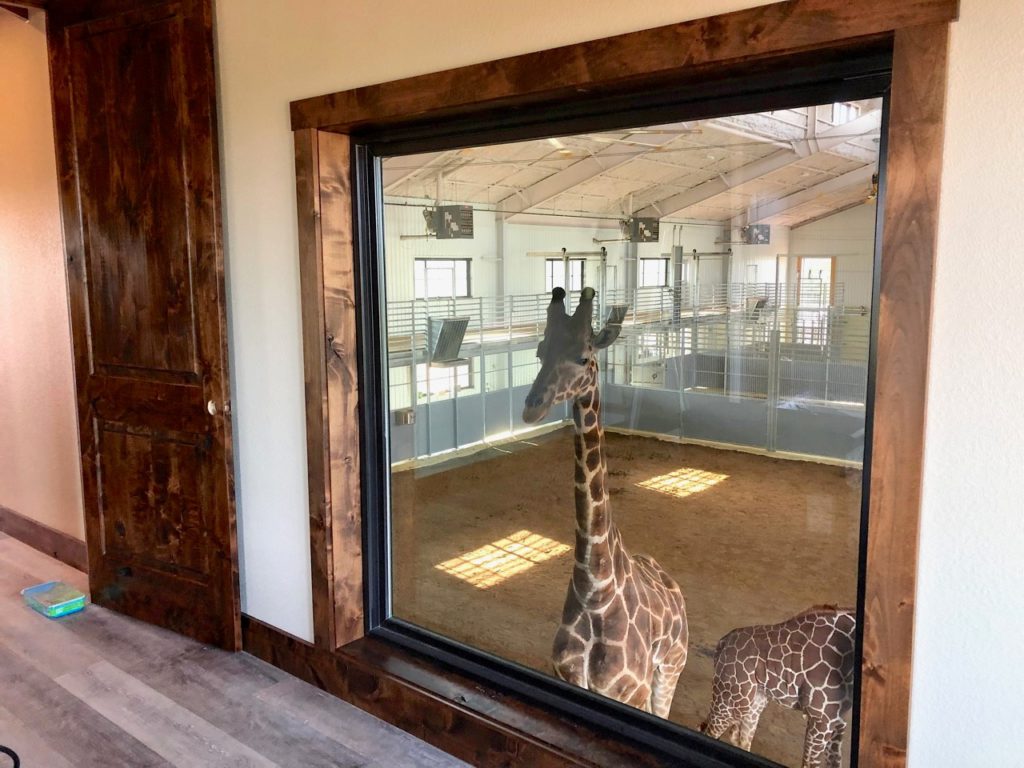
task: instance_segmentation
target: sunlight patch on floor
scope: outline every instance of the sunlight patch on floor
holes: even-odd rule
[[[727,479],[730,475],[714,473],[699,469],[683,467],[670,473],[650,478],[636,484],[638,487],[681,498],[704,491]]]
[[[480,589],[486,589],[501,583],[513,576],[527,570],[537,564],[566,553],[572,547],[526,530],[521,530],[506,537],[454,558],[435,565],[436,568],[467,582]]]

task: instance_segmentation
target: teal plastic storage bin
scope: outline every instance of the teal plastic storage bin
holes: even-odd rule
[[[21,593],[27,605],[48,618],[56,618],[80,611],[86,606],[86,596],[82,592],[73,587],[62,582],[52,581],[23,589]]]

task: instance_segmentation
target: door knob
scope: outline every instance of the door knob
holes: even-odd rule
[[[224,415],[229,415],[231,412],[230,401],[226,401],[221,408],[212,398],[207,404],[207,410],[210,415],[213,416],[217,415],[219,411],[223,411]]]

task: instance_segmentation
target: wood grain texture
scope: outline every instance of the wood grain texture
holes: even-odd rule
[[[350,142],[348,136],[319,132],[319,179],[323,267],[323,289],[330,459],[332,550],[334,557],[334,630],[335,648],[363,636],[363,584],[360,482],[360,430],[358,392],[354,251],[351,194]]]
[[[363,604],[359,475],[359,432],[354,264],[351,211],[349,137],[306,129],[295,133],[300,265],[302,299],[308,469],[312,565],[314,588],[314,642],[332,649],[363,636]]]
[[[169,2],[62,3],[47,16],[59,182],[65,236],[91,585],[94,601],[228,648],[239,647],[240,629],[223,263],[214,103],[211,0],[176,0]]]
[[[58,676],[55,682],[173,765],[188,768],[251,766],[255,768],[273,768],[276,764],[171,700],[106,661],[101,660],[81,671]]]
[[[290,676],[284,680],[256,694],[256,698],[280,713],[286,713],[320,734],[339,741],[352,750],[370,759],[371,765],[390,766],[409,764],[419,768],[445,768],[456,760],[402,731],[397,731],[392,739],[380,740],[380,723],[376,718],[346,702]],[[344,732],[339,732],[335,724],[342,718],[347,726]]]
[[[45,766],[49,768],[75,768],[70,762],[52,748],[40,737],[22,723],[7,709],[0,704],[0,732],[4,744],[17,744],[19,757],[25,766]]]
[[[50,747],[78,766],[92,766],[129,765],[140,768],[166,768],[169,764],[146,746],[120,729],[85,703],[73,697],[29,661],[0,644],[0,685],[6,702],[19,702],[13,714]],[[6,743],[17,751],[17,744],[5,739]]]
[[[318,768],[464,768],[468,766],[374,718],[336,700],[320,707],[320,691],[249,655],[225,652],[96,606],[58,620],[44,619],[22,603],[18,589],[54,577],[85,587],[85,575],[10,538],[0,539],[0,741],[20,753],[26,768],[109,768],[113,766],[268,765]]]
[[[542,709],[372,637],[365,637],[333,652],[303,642],[248,617],[243,617],[244,650],[338,697],[479,768],[502,766],[528,766],[535,768],[562,766],[629,766],[633,768],[678,765],[618,739],[615,735]]]
[[[5,506],[0,506],[0,531],[17,539],[40,551],[45,553],[66,564],[83,571],[87,568],[88,556],[85,542],[74,537],[19,514]]]
[[[860,753],[860,767],[905,766],[928,336],[941,151],[948,23],[958,16],[957,0],[845,3],[834,0],[795,0],[741,12],[348,91],[292,103],[293,126],[304,132],[317,128],[344,134],[368,126],[396,126],[427,117],[482,113],[500,106],[538,109],[581,94],[614,93],[736,72],[738,62],[754,68],[800,54],[826,55],[863,40],[896,39],[896,54],[881,264],[875,414],[868,539]],[[538,765],[577,761],[603,764],[622,759],[599,751],[625,749],[610,739],[586,735],[583,726],[550,716],[545,719],[520,700],[505,698],[449,671],[435,668],[369,637],[329,654],[251,621],[246,624],[246,644],[254,653],[475,763],[488,766],[529,756]],[[332,535],[313,545],[334,565],[362,551],[359,538]],[[336,151],[339,172],[347,161],[348,142],[332,147],[310,131],[308,142],[316,141],[317,157],[299,161],[324,173]],[[313,228],[308,212],[305,228],[320,238],[321,280],[332,267],[347,268],[348,250],[339,251],[337,265],[322,245],[327,235]],[[328,446],[343,450],[346,435],[327,429]],[[303,301],[304,311],[327,315],[315,296]],[[633,753],[630,764],[655,765],[655,757]],[[323,408],[323,391],[309,394],[308,408]],[[343,194],[335,197],[346,217],[352,200]],[[337,578],[330,600],[340,603]],[[322,485],[333,493],[329,478]]]
[[[882,244],[867,554],[861,701],[860,767],[865,768],[894,768],[906,766],[918,537],[925,427],[933,275],[936,255],[949,35],[948,25],[941,24],[898,31],[895,43]]]
[[[854,4],[843,0],[792,0],[722,15],[453,69],[292,102],[292,130],[314,127],[345,133],[364,125],[458,113],[462,110],[527,104],[533,101],[569,97],[580,93],[648,86],[684,75],[692,77],[706,68],[744,61],[748,62],[832,46],[836,40],[868,37],[911,26],[952,21],[958,14],[958,0],[862,0]]]
[[[325,343],[323,264],[321,242],[321,223],[317,132],[313,130],[294,131],[299,252],[300,299],[303,310],[302,321],[307,468],[314,640],[317,646],[335,648],[334,611],[334,554],[330,513],[331,506],[329,417]]]

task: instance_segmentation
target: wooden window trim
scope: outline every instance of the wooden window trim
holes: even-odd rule
[[[859,766],[903,766],[906,761],[931,304],[936,239],[950,23],[958,18],[959,0],[861,0],[792,0],[747,10],[297,101],[291,105],[295,136],[305,372],[315,646],[301,653],[332,652],[339,670],[346,655],[363,654],[371,638],[363,639],[363,586],[359,470],[359,432],[350,132],[508,107],[553,104],[582,94],[612,94],[630,88],[691,81],[724,73],[753,72],[768,59],[796,55],[827,55],[880,38],[893,40],[892,104],[888,131],[887,186],[879,201],[884,211],[876,318],[875,418],[868,428],[873,450],[867,478],[870,516],[867,520]],[[246,647],[284,667],[301,666],[306,677],[365,707],[367,696],[344,674],[333,684],[296,656],[296,642],[265,627],[254,635],[250,621]],[[423,718],[442,717],[440,712],[410,715],[398,700],[372,706],[376,713],[458,754],[450,739],[423,725]],[[535,745],[538,740],[481,705],[472,714],[504,739]],[[397,676],[393,668],[374,670],[372,663],[355,677],[364,684],[383,685]],[[467,705],[436,696],[431,707],[466,716]]]

